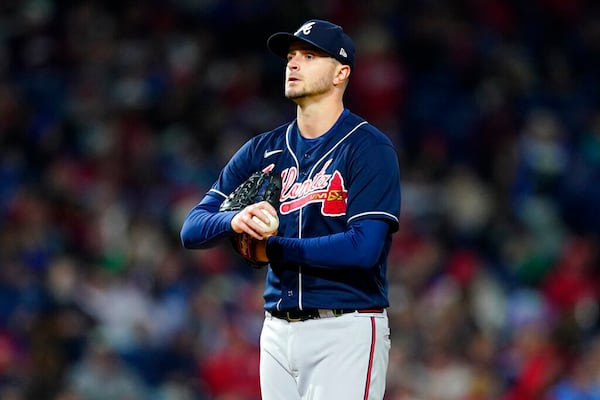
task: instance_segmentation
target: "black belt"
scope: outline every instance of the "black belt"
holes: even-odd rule
[[[314,319],[336,317],[346,314],[357,312],[362,313],[383,313],[382,307],[377,309],[312,309],[302,310],[280,311],[276,310],[268,311],[270,315],[276,318],[285,320],[289,322],[299,322]]]

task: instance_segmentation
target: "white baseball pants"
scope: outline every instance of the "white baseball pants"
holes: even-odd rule
[[[336,317],[313,319],[300,322],[289,322],[266,313],[260,340],[260,381],[263,400],[380,400],[384,397],[390,346],[390,333],[387,314],[385,310],[381,313],[363,313],[355,312]]]

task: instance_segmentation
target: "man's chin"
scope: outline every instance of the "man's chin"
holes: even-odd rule
[[[293,100],[301,99],[301,98],[305,97],[305,93],[302,92],[288,91],[285,94],[286,98]]]

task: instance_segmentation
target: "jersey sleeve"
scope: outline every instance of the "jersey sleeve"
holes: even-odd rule
[[[370,219],[365,219],[352,223],[345,232],[312,238],[290,238],[274,236],[268,238],[267,247],[267,256],[271,262],[307,265],[319,268],[361,268],[366,269],[370,268],[378,262],[381,255],[388,229],[388,225],[382,220]]]
[[[353,221],[369,218],[381,219],[389,222],[391,233],[398,230],[401,200],[400,185],[400,174],[397,154],[391,143],[382,142],[363,149],[358,150],[350,164],[350,175],[351,181],[349,186],[347,215],[349,223]]]
[[[200,203],[190,210],[182,226],[180,234],[181,240],[184,248],[193,249],[207,248],[213,246],[223,238],[233,234],[231,227],[231,221],[236,212],[219,212],[219,206],[222,201],[208,193]]]

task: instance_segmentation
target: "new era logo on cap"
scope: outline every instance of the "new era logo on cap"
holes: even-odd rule
[[[293,34],[285,32],[274,33],[268,40],[267,44],[270,50],[282,58],[286,58],[290,44],[295,40],[301,40],[323,51],[344,64],[354,67],[355,49],[352,39],[345,33],[341,27],[330,22],[321,20],[310,20],[305,23]]]

